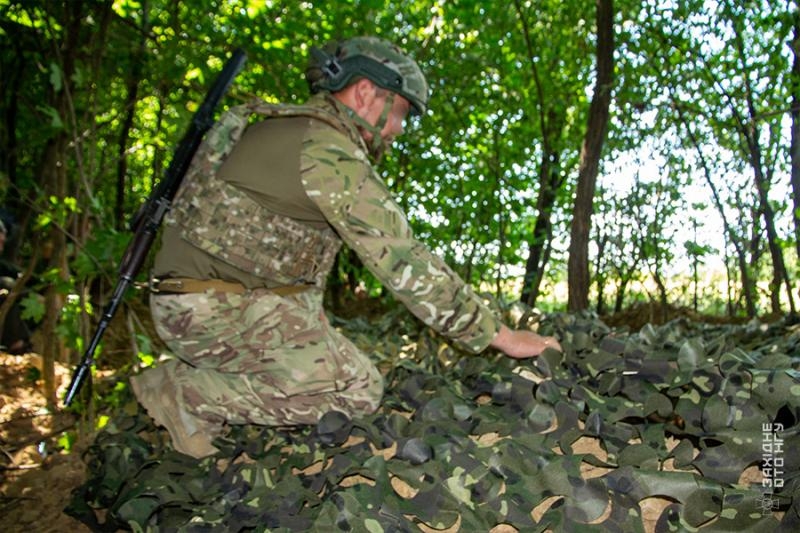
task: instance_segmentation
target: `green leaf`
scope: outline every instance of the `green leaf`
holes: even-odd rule
[[[51,62],[49,66],[49,81],[54,90],[57,92],[61,91],[63,84],[63,73],[60,66],[54,62]]]

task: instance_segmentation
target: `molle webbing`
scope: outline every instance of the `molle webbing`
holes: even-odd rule
[[[310,283],[322,288],[342,243],[331,228],[317,229],[286,216],[274,214],[259,204],[242,190],[216,177],[217,171],[242,136],[252,115],[267,117],[305,116],[321,120],[352,138],[359,135],[353,126],[325,110],[311,106],[274,105],[259,101],[232,108],[222,115],[199,148],[165,223],[180,227],[182,238],[210,255],[243,271],[282,285]]]

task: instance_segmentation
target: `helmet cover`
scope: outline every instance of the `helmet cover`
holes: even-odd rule
[[[342,41],[329,43],[322,49],[312,47],[310,63],[306,71],[306,78],[313,94],[323,90],[334,92],[341,90],[359,78],[365,77],[380,87],[401,95],[407,99],[416,113],[422,114],[426,111],[429,97],[429,87],[421,70],[415,61],[397,46],[385,40],[375,37],[356,37]]]

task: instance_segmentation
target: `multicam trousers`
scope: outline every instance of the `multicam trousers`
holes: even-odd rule
[[[154,294],[151,298],[151,309],[158,334],[177,357],[146,372],[165,372],[168,383],[174,384],[177,403],[193,418],[199,418],[198,430],[228,424],[292,425],[315,424],[326,411],[339,410],[351,416],[374,412],[383,394],[383,379],[369,358],[330,325],[323,312],[321,291],[310,290],[283,298],[264,289],[239,294],[209,290],[204,293],[184,294]]]

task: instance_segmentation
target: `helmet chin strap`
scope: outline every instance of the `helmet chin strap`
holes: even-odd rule
[[[383,156],[389,151],[391,147],[383,138],[381,134],[387,123],[388,117],[392,110],[395,96],[394,92],[389,91],[382,112],[377,121],[372,132],[372,137],[370,149],[370,153],[375,164],[379,164]]]

